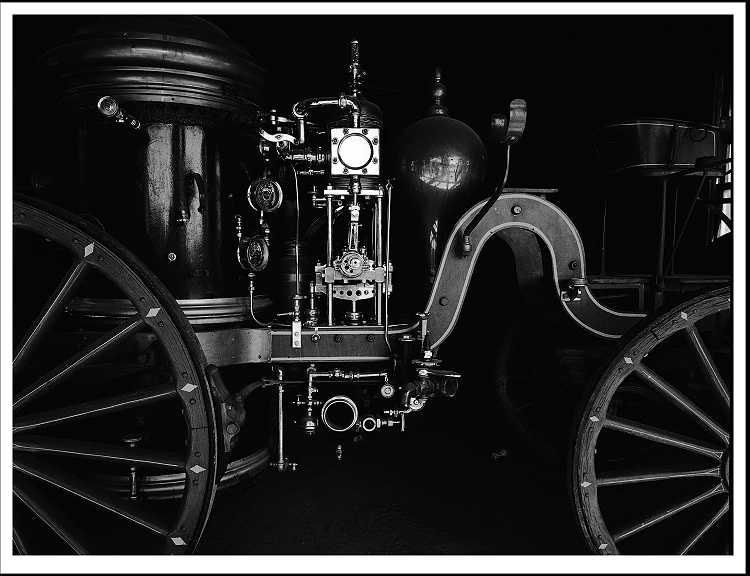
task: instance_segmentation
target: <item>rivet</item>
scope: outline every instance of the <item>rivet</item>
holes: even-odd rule
[[[522,211],[522,208],[518,205],[514,205],[513,207],[512,205],[511,211],[513,215],[520,215]]]
[[[167,257],[170,262],[174,262],[175,261],[177,257],[175,253],[173,252],[169,252],[167,256]]]
[[[578,268],[578,264],[577,260],[571,260],[569,264],[569,268],[572,270],[574,270]]]
[[[200,457],[201,455],[200,451],[197,451],[194,453],[195,457]]]
[[[332,140],[332,144],[334,144],[334,145],[338,143],[338,139],[335,137],[333,137]]]
[[[449,300],[448,299],[446,296],[442,296],[439,300],[439,304],[442,306],[446,306],[447,305]]]
[[[368,334],[367,337],[367,341],[370,342],[374,342],[375,338],[374,335],[370,334]]]
[[[196,403],[196,399],[195,398],[191,398],[189,401],[190,404],[193,405]]]
[[[348,134],[349,133],[349,129],[348,128],[344,128],[343,131],[344,134]]]
[[[343,171],[344,174],[346,174],[350,171],[346,168],[344,168]]]
[[[373,144],[377,145],[379,141],[378,138],[375,138],[372,140]]]
[[[337,334],[334,336],[334,340],[337,344],[338,343],[342,342],[343,339],[341,335]]]
[[[362,130],[362,134],[366,135],[367,133],[368,135],[368,130],[369,129],[365,128]]]
[[[165,325],[163,321],[159,321],[158,324],[159,327],[164,327]]]
[[[367,169],[365,168],[362,169],[362,174],[367,174]]]
[[[377,157],[373,157],[372,162],[373,164],[377,164],[378,162],[378,161]]]
[[[338,164],[338,159],[337,157],[333,157],[332,159],[332,163],[336,164],[337,162]]]

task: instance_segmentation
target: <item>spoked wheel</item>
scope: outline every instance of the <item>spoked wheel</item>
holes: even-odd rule
[[[215,413],[205,371],[205,360],[197,339],[170,294],[125,248],[85,221],[34,199],[21,198],[14,200],[14,336],[13,389],[14,547],[18,553],[39,554],[75,553],[114,554],[186,553],[195,549],[210,511],[217,482],[217,443]],[[76,295],[90,295],[91,291],[129,299],[139,312],[106,333],[75,330],[66,325],[65,304]],[[179,499],[163,503],[146,502],[137,494],[140,478],[163,473],[184,473],[184,488]],[[124,472],[131,478],[131,491],[123,495],[106,487],[101,477]]]
[[[650,323],[623,347],[603,374],[583,411],[573,448],[571,487],[582,534],[593,551],[604,554],[731,554],[731,498],[732,476],[731,453],[732,341],[731,292],[726,288],[698,297],[675,308]]]

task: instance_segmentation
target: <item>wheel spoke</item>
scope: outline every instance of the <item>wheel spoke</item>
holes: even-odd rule
[[[678,554],[682,555],[686,554],[713,526],[729,511],[729,501],[727,498],[727,501],[714,516],[710,519],[693,534],[687,541]]]
[[[14,477],[13,486],[13,493],[36,517],[43,522],[64,542],[77,554],[85,554],[89,553],[87,549],[75,535],[74,525],[70,520],[70,514],[62,509],[52,498],[44,496],[41,490],[25,482],[23,487],[20,477]]]
[[[702,477],[712,477],[721,478],[720,466],[711,468],[698,470],[652,472],[640,474],[618,475],[605,476],[597,479],[596,484],[597,488],[608,486],[616,486],[628,484],[634,484],[657,481],[675,479]]]
[[[28,455],[15,455],[13,465],[16,470],[43,481],[111,512],[160,535],[165,535],[169,533],[169,528],[164,521],[138,506],[127,500],[121,500],[63,471],[54,469],[50,466]]]
[[[13,403],[13,409],[16,410],[44,391],[48,391],[55,385],[70,377],[74,372],[100,354],[110,349],[143,326],[143,319],[135,318],[122,324],[112,332],[77,354],[72,358],[55,368],[23,392]]]
[[[55,292],[46,303],[41,314],[35,320],[24,336],[20,344],[14,352],[13,367],[13,374],[17,373],[43,334],[47,332],[50,325],[63,309],[69,300],[75,288],[79,285],[87,266],[86,262],[82,260],[72,266],[58,286]]]
[[[679,435],[671,432],[667,432],[662,430],[629,420],[617,418],[609,417],[604,421],[604,427],[630,435],[655,442],[671,446],[710,457],[716,460],[721,460],[723,452],[698,443],[693,440],[686,439]]]
[[[185,471],[185,459],[176,454],[152,450],[77,440],[62,439],[39,436],[31,436],[13,440],[13,449],[24,452],[57,454],[102,461],[118,461],[151,466],[158,468]]]
[[[39,428],[63,422],[67,422],[123,410],[159,401],[176,394],[175,388],[168,384],[143,390],[69,406],[35,415],[30,415],[18,418],[14,422],[13,432],[17,432]]]
[[[731,401],[728,389],[705,344],[694,324],[688,324],[685,328],[689,340],[693,346],[700,360],[704,372],[718,394],[722,399],[727,407],[731,406]]]
[[[660,513],[634,525],[627,529],[615,534],[613,538],[616,543],[622,540],[640,532],[693,506],[707,499],[719,494],[726,493],[726,488],[720,483],[709,490],[690,500],[668,509]]]
[[[644,381],[663,394],[666,399],[672,404],[681,410],[691,415],[702,425],[711,431],[723,441],[724,445],[728,445],[730,440],[730,435],[709,416],[682,393],[648,367],[641,363],[635,368],[634,372]]]
[[[12,530],[12,537],[13,543],[18,551],[19,554],[26,555],[28,554],[28,549],[23,539],[20,534],[14,526]]]

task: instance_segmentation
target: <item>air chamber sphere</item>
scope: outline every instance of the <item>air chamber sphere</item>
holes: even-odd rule
[[[394,203],[408,210],[409,223],[402,223],[409,228],[407,243],[414,246],[403,246],[412,256],[411,263],[422,271],[428,284],[432,284],[448,236],[460,215],[484,196],[483,189],[487,167],[487,153],[483,142],[473,129],[466,124],[447,115],[441,106],[433,106],[433,114],[414,123],[406,129],[399,144],[397,189]],[[417,255],[414,250],[425,250]]]

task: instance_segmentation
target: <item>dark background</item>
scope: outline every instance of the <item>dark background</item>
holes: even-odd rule
[[[288,112],[293,102],[309,96],[336,94],[344,88],[351,38],[360,41],[361,61],[369,76],[364,93],[384,110],[385,141],[397,142],[399,132],[426,112],[434,66],[442,67],[450,113],[487,137],[491,112],[504,112],[514,97],[528,102],[528,124],[522,141],[513,148],[509,186],[560,188],[555,201],[571,216],[585,241],[589,270],[597,273],[603,193],[611,195],[609,272],[653,273],[657,229],[657,183],[650,181],[623,181],[600,173],[594,147],[598,128],[610,121],[644,117],[663,117],[702,122],[711,122],[716,79],[731,72],[732,22],[731,17],[691,16],[303,16],[207,16],[268,70],[265,106]],[[359,449],[347,448],[343,463],[334,462],[331,449],[321,459],[298,452],[303,469],[295,475],[267,475],[219,494],[200,552],[209,553],[581,553],[566,503],[563,463],[572,405],[584,378],[562,378],[551,340],[563,340],[540,311],[544,325],[531,328],[530,373],[519,379],[524,394],[513,400],[513,409],[544,397],[545,405],[525,418],[547,421],[544,440],[513,423],[514,414],[498,415],[497,399],[488,383],[499,343],[495,337],[508,322],[508,304],[496,295],[513,282],[512,274],[491,258],[482,258],[469,292],[461,319],[441,354],[446,366],[462,370],[465,384],[456,399],[438,400],[408,423],[409,432]],[[65,114],[37,58],[92,18],[84,16],[14,18],[14,181],[23,185],[31,168],[54,163],[60,144],[56,138],[57,114]],[[587,340],[577,360],[589,372],[602,364],[603,351]],[[687,251],[682,272],[705,272],[704,263]],[[505,167],[499,151],[489,146],[491,176]],[[500,257],[501,246],[486,249]]]
[[[602,199],[605,189],[612,194],[608,272],[650,273],[656,239],[657,207],[656,183],[651,181],[630,182],[607,178],[598,171],[595,152],[596,131],[608,121],[645,117],[662,117],[711,122],[715,82],[719,76],[731,74],[732,17],[723,16],[296,16],[206,16],[246,49],[268,72],[265,104],[285,113],[299,98],[337,93],[345,88],[349,39],[359,39],[362,64],[369,76],[364,93],[383,108],[386,140],[392,143],[402,129],[425,113],[434,66],[441,66],[448,89],[447,104],[451,115],[471,125],[483,138],[487,136],[490,113],[506,111],[512,98],[526,98],[529,112],[525,136],[514,149],[509,186],[559,187],[558,203],[570,214],[582,235],[588,254],[599,253]],[[14,70],[15,154],[17,170],[14,181],[24,184],[28,165],[51,162],[56,154],[55,121],[57,98],[38,59],[41,54],[69,37],[73,30],[91,20],[92,16],[14,17]],[[490,176],[504,167],[500,151],[490,147]],[[683,273],[704,271],[689,269],[695,258],[686,258]],[[589,256],[590,272],[597,272],[598,258]],[[631,225],[637,219],[637,234]]]

